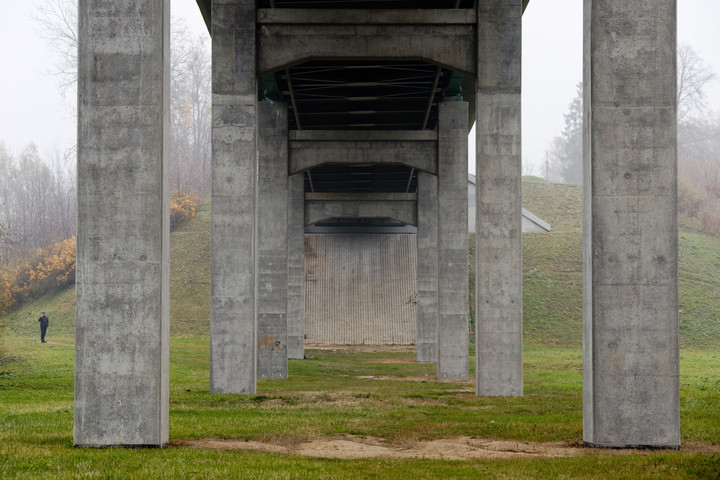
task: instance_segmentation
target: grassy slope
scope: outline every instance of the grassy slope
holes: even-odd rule
[[[581,187],[576,185],[549,184],[543,180],[528,178],[523,182],[523,206],[551,224],[553,231],[547,234],[524,235],[524,319],[526,344],[579,347],[581,343],[582,300]],[[686,218],[680,218],[680,317],[681,343],[683,347],[704,347],[720,345],[720,238],[703,235],[694,223]],[[171,331],[172,335],[207,334],[209,311],[209,203],[199,207],[196,219],[171,234]],[[52,322],[49,336],[73,336],[74,292],[72,288],[35,300],[6,318],[10,334],[31,336],[38,333],[37,319],[41,310],[48,310]]]
[[[575,185],[549,184],[543,180],[532,180],[523,182],[523,206],[550,224],[553,231],[545,234],[524,234],[523,239],[523,268],[524,272],[523,289],[524,336],[526,343],[581,347],[582,332],[582,208],[580,187]]]
[[[210,261],[210,205],[208,201],[198,207],[195,220],[176,229],[171,235],[171,270],[170,297],[171,335],[196,334],[209,334]]]
[[[526,341],[534,344],[568,346],[580,346],[582,334],[582,187],[578,185],[547,184],[544,180],[523,182],[523,206],[550,223],[553,229],[551,233],[524,235],[524,316]],[[703,234],[692,220],[682,216],[679,220],[679,295],[681,347],[702,348],[720,345],[720,238]]]
[[[171,335],[195,334],[207,334],[209,330],[209,304],[210,220],[210,204],[206,202],[198,207],[195,220],[179,227],[171,233],[171,281],[170,285],[171,305]],[[47,337],[74,337],[74,321],[75,295],[74,288],[70,287],[41,297],[28,303],[2,320],[6,322],[8,333],[19,336],[39,336],[39,328],[37,320],[43,310],[47,311],[51,322]]]

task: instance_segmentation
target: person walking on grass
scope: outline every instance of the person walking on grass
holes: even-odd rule
[[[39,323],[40,321],[41,335],[41,343],[46,343],[45,338],[46,332],[49,324],[49,320],[47,316],[46,317],[46,312],[42,311],[42,315],[38,320]]]

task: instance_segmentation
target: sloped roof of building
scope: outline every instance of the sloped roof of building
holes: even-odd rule
[[[527,220],[533,223],[543,230],[550,232],[551,230],[551,225],[543,220],[524,208],[522,208],[522,216]],[[468,180],[469,184],[476,185],[476,178],[473,174],[468,174]]]

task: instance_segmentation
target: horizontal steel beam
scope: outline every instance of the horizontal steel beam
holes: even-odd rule
[[[311,141],[416,141],[420,142],[425,141],[437,141],[437,131],[407,130],[291,130],[288,138],[292,141],[296,140]]]
[[[401,193],[389,192],[385,193],[381,192],[357,193],[345,192],[341,193],[333,192],[324,192],[320,193],[305,193],[305,201],[321,201],[349,202],[372,201],[397,202],[416,202],[417,198],[417,193]]]
[[[438,167],[437,141],[333,141],[289,140],[289,173],[293,174],[325,164],[365,165],[370,164],[401,164],[422,171],[437,175]]]
[[[419,60],[469,74],[475,74],[477,68],[476,29],[474,24],[376,24],[331,22],[333,23],[264,23],[258,27],[258,72],[261,76],[312,60],[340,59],[345,60],[378,59],[391,60]],[[343,10],[324,10],[324,12],[337,12],[338,17],[343,18]]]
[[[390,218],[411,225],[417,225],[417,195],[401,193],[305,193],[305,224],[309,225],[333,218]]]
[[[380,9],[283,9],[257,9],[257,24],[324,24],[335,25],[350,24],[385,25],[389,24],[396,25],[444,25],[461,24],[474,25],[477,21],[477,13],[475,9],[390,9],[386,10]]]

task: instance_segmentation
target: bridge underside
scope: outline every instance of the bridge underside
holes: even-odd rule
[[[303,231],[306,225],[329,219],[389,218],[417,227],[417,360],[437,363],[437,378],[467,379],[469,370],[468,337],[467,133],[476,122],[476,391],[478,395],[522,395],[522,265],[520,175],[521,19],[527,0],[381,1],[334,2],[198,0],[213,37],[213,167],[211,285],[211,392],[255,393],[257,378],[287,377],[288,358],[303,358],[305,286]],[[679,447],[677,352],[677,277],[674,74],[675,0],[636,5],[619,0],[586,0],[585,285],[585,440],[592,445]],[[79,127],[79,204],[75,443],[79,445],[164,445],[168,439],[168,189],[167,138],[169,1],[125,0],[98,3],[80,0]]]

